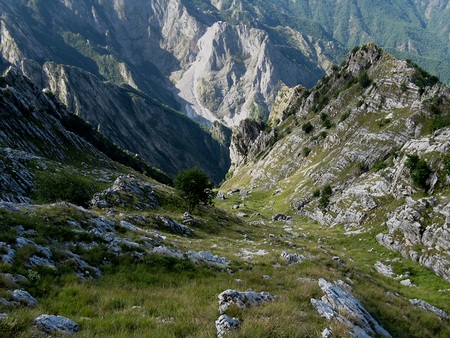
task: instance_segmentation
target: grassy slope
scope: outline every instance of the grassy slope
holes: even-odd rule
[[[416,287],[408,288],[400,285],[398,281],[384,277],[374,271],[373,264],[378,260],[399,257],[378,245],[373,238],[379,229],[375,227],[366,234],[350,236],[344,234],[341,228],[325,228],[295,215],[290,230],[284,230],[286,223],[270,221],[274,213],[287,210],[279,207],[281,196],[271,197],[256,193],[244,199],[235,194],[227,196],[224,201],[216,200],[216,204],[228,212],[212,207],[198,209],[195,215],[201,224],[196,229],[197,236],[190,239],[162,232],[168,238],[165,242],[184,250],[205,250],[229,258],[232,262],[229,270],[222,271],[195,266],[189,262],[149,255],[140,261],[130,257],[117,258],[106,256],[109,262],[103,268],[103,277],[91,280],[81,280],[69,270],[60,268],[57,272],[44,269],[24,268],[19,264],[1,266],[1,272],[23,273],[31,281],[24,287],[39,299],[37,308],[13,310],[1,307],[0,312],[8,312],[11,317],[0,322],[0,332],[6,336],[29,337],[35,331],[31,328],[33,319],[42,313],[57,314],[69,317],[81,325],[81,331],[76,337],[215,337],[214,321],[219,317],[217,298],[219,293],[229,288],[241,290],[266,291],[278,296],[277,301],[246,311],[231,307],[226,314],[243,319],[243,325],[238,337],[318,337],[327,323],[320,318],[310,303],[310,298],[320,298],[322,294],[316,282],[301,282],[299,278],[325,278],[329,280],[341,279],[352,284],[359,299],[394,337],[449,336],[450,330],[447,321],[441,321],[435,316],[411,307],[408,298],[421,298],[450,313],[449,294],[436,291],[448,288],[448,284],[425,269],[403,260],[394,264],[396,274],[408,272]],[[82,221],[87,215],[71,207],[51,207],[38,208],[29,214],[0,211],[0,224],[4,230],[18,224],[43,234],[52,230],[51,238],[63,240],[75,234],[65,226],[67,220]],[[180,221],[183,209],[171,189],[153,182],[163,209],[139,213],[150,219],[153,214],[167,214]],[[279,258],[283,250],[293,253],[312,254],[315,258],[306,260],[300,264],[289,266]],[[102,261],[104,252],[93,250],[83,253],[83,257],[90,263]],[[246,260],[235,255],[245,249],[252,252],[266,250],[267,254]],[[232,215],[238,211],[252,215],[244,222]],[[345,329],[333,322],[336,337],[344,334]],[[1,231],[1,242],[11,240],[7,231]],[[333,260],[335,255],[347,262],[344,266]],[[272,208],[263,208],[264,202],[273,199]],[[156,225],[150,222],[143,228],[156,230]],[[231,207],[242,202],[246,205],[237,210]],[[27,253],[23,251],[20,255],[23,263]],[[129,210],[118,210],[129,215],[134,213]],[[388,290],[399,295],[387,296]],[[89,242],[90,238],[81,238],[77,240]],[[3,278],[2,291],[7,286]],[[94,210],[94,216],[103,213]],[[248,235],[250,240],[244,240],[244,234]],[[267,274],[271,279],[262,279]]]

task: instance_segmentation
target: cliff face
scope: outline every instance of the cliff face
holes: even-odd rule
[[[140,90],[162,102],[187,113],[191,118],[208,125],[217,120],[231,126],[248,117],[266,118],[275,98],[276,92],[285,84],[291,86],[299,83],[311,87],[323,74],[329,63],[326,53],[334,48],[288,28],[269,28],[247,20],[241,25],[233,25],[221,21],[221,17],[239,16],[241,12],[238,6],[224,8],[218,3],[213,5],[204,0],[200,9],[185,1],[178,0],[162,1],[97,1],[91,0],[82,2],[67,1],[50,3],[41,1],[25,4],[9,0],[0,5],[0,10],[5,14],[2,19],[2,37],[0,48],[3,58],[10,63],[22,68],[32,78],[40,81],[40,73],[36,67],[49,60],[78,67],[116,84],[126,84]],[[44,79],[42,86],[48,85]]]
[[[267,126],[254,130],[250,138],[243,124],[235,130],[232,140],[233,178],[226,185],[248,182],[248,189],[280,192],[296,211],[324,225],[343,225],[347,231],[367,231],[370,226],[378,227],[380,234],[377,238],[380,243],[426,265],[445,279],[450,280],[450,251],[443,245],[448,237],[446,211],[450,199],[447,193],[448,175],[444,159],[449,150],[448,128],[441,129],[450,107],[450,90],[415,65],[395,58],[374,45],[367,45],[352,52],[347,58],[344,65],[309,91],[303,88],[286,89],[277,100],[281,104],[273,110]],[[423,172],[422,185],[414,181],[416,173],[409,159],[414,155],[426,162],[427,170]],[[415,216],[407,210],[415,210]],[[249,144],[246,149],[240,144]]]
[[[172,109],[179,107],[168,87],[168,81],[162,73],[166,69],[176,68],[177,61],[159,46],[160,33],[154,25],[166,32],[175,18],[167,16],[179,13],[171,7],[180,3],[152,2],[140,1],[126,5],[120,2],[47,2],[21,3],[7,1],[0,4],[2,13],[0,49],[5,65],[12,64],[19,69],[41,89],[47,88],[70,110],[92,124],[97,130],[120,146],[134,153],[138,153],[142,158],[173,176],[180,170],[198,165],[209,174],[216,183],[221,181],[229,166],[229,151],[198,125]],[[167,49],[180,47],[180,43],[167,37]],[[162,72],[151,61],[159,60]],[[139,16],[143,21],[135,20]]]

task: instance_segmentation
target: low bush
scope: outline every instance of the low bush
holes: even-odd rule
[[[86,207],[97,189],[96,184],[87,178],[64,171],[53,174],[45,173],[40,173],[35,176],[35,188],[33,198],[39,203],[51,203],[64,201]]]

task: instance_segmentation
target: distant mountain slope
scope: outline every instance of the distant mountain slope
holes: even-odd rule
[[[340,46],[332,41],[318,41],[312,36],[288,28],[262,26],[245,12],[241,15],[239,9],[219,10],[208,1],[155,0],[119,1],[46,1],[20,2],[9,0],[0,3],[2,17],[2,36],[0,49],[5,60],[23,69],[30,76],[47,61],[75,66],[119,85],[125,83],[174,108],[179,109],[206,125],[218,119],[231,126],[249,116],[266,119],[277,92],[284,85],[294,86],[298,83],[311,87],[321,78],[330,64],[329,55],[334,55]]]
[[[321,1],[301,0],[297,1],[283,0],[266,1],[260,0],[245,0],[244,2],[263,22],[273,26],[281,25],[290,27],[319,39],[321,35],[340,42],[349,50],[355,46],[370,42],[374,42],[395,55],[412,59],[434,74],[438,74],[444,82],[450,83],[450,43],[449,39],[450,25],[450,1],[412,1],[408,0],[386,1],[352,0],[333,1],[329,0]]]
[[[233,164],[232,177],[222,188],[238,187],[267,196],[267,203],[276,198],[281,203],[288,203],[298,212],[324,225],[332,226],[341,225],[348,231],[369,231],[370,227],[376,227],[381,232],[377,238],[382,244],[423,264],[445,279],[450,281],[450,252],[447,245],[442,245],[448,238],[446,211],[450,200],[448,186],[450,171],[447,163],[450,150],[449,135],[450,115],[450,88],[438,83],[437,79],[413,64],[399,59],[371,44],[354,50],[347,58],[342,68],[335,68],[334,73],[323,79],[310,91],[300,87],[284,91],[277,100],[279,104],[272,112],[267,125],[245,120],[233,134],[231,149]],[[433,249],[422,250],[424,245]]]

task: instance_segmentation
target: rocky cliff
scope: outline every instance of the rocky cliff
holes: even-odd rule
[[[266,118],[278,90],[285,84],[291,86],[301,83],[306,86],[313,86],[330,64],[327,55],[334,47],[288,28],[259,26],[254,19],[240,22],[240,15],[250,18],[249,14],[239,6],[212,4],[208,1],[201,1],[197,7],[186,1],[177,0],[163,1],[153,1],[139,0],[132,3],[121,1],[56,2],[50,3],[42,1],[23,3],[8,1],[2,3],[0,9],[4,14],[2,18],[1,50],[3,58],[10,63],[22,68],[31,77],[43,80],[42,86],[49,85],[38,70],[48,60],[81,68],[116,84],[124,83],[149,95],[166,104],[180,109],[196,120],[206,124],[219,120],[231,126],[247,117]]]
[[[85,4],[61,3],[44,3],[38,2],[27,5],[15,2],[5,2],[0,5],[3,14],[1,36],[1,54],[5,64],[13,64],[40,88],[53,93],[68,109],[87,121],[105,136],[130,152],[139,154],[142,158],[173,176],[179,171],[190,167],[199,166],[209,174],[217,184],[221,181],[229,166],[229,157],[227,148],[212,138],[211,134],[192,121],[161,102],[167,102],[174,107],[179,107],[167,87],[167,82],[157,69],[149,63],[130,66],[119,58],[115,52],[107,52],[106,47],[94,46],[90,41],[107,41],[98,38],[98,29],[106,29],[106,23],[100,24],[93,8],[89,7],[90,19],[83,23],[83,31],[88,38],[83,38],[78,31],[81,27],[77,19],[85,18]],[[123,36],[118,33],[114,36],[118,41],[125,40],[131,44],[130,36]],[[115,15],[121,16],[119,7],[111,9]],[[121,46],[124,51],[135,50],[130,46]],[[132,27],[128,27],[130,33],[137,31]],[[122,29],[116,28],[119,32],[126,33]],[[141,81],[135,74],[141,74]],[[62,25],[67,29],[63,32]],[[69,31],[69,27],[76,32]],[[112,22],[117,22],[111,17]]]
[[[225,186],[244,185],[251,191],[275,191],[298,212],[324,225],[331,226],[342,225],[349,232],[367,231],[374,225],[381,233],[376,237],[380,243],[428,267],[449,281],[449,251],[445,244],[448,239],[446,209],[450,199],[447,193],[448,175],[446,160],[449,149],[447,121],[450,107],[450,90],[416,65],[396,58],[374,45],[365,45],[350,54],[341,68],[335,68],[333,74],[323,79],[310,92],[304,88],[295,88],[282,92],[277,100],[280,104],[273,110],[267,126],[253,125],[249,134],[248,121],[236,129],[232,137],[233,179]],[[416,166],[420,161],[421,169]]]

